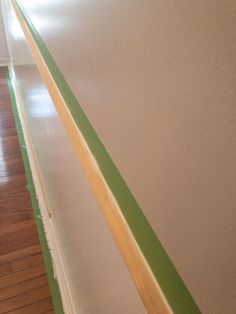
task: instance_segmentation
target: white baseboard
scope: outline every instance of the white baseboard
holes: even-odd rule
[[[16,100],[16,104],[19,116],[21,123],[26,146],[33,178],[34,183],[39,205],[40,210],[45,232],[53,263],[54,275],[58,282],[65,314],[77,314],[75,308],[71,294],[69,285],[63,261],[62,255],[59,248],[56,235],[56,231],[49,213],[51,212],[48,204],[46,198],[44,190],[43,182],[42,178],[40,174],[40,170],[34,150],[26,118],[25,119],[24,108],[20,92],[17,86],[14,71],[12,65],[9,65],[9,71],[12,84]]]

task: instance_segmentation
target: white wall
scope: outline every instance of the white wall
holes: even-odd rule
[[[6,41],[4,27],[3,23],[2,8],[0,4],[0,66],[3,65],[7,65],[8,61],[8,51]]]

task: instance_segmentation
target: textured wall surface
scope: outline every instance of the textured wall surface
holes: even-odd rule
[[[231,0],[157,1],[153,0],[139,1],[134,0],[122,1],[78,1],[68,0],[36,1],[20,0],[88,116],[154,229],[203,312],[212,314],[233,313],[236,307],[235,259],[236,185],[236,88],[236,1]]]

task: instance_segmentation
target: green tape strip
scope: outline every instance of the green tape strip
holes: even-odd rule
[[[52,265],[52,261],[51,256],[46,237],[42,220],[36,193],[34,184],[30,165],[23,132],[21,123],[16,105],[16,101],[13,88],[9,76],[9,74],[6,70],[6,76],[8,87],[10,94],[11,101],[17,132],[20,145],[20,148],[25,170],[28,186],[27,184],[27,188],[30,194],[34,215],[35,220],[40,242],[41,247],[46,269],[53,302],[54,307],[56,314],[63,314],[64,312],[61,298],[57,281],[54,277],[54,273]]]
[[[95,131],[69,86],[56,64],[47,48],[23,7],[17,2],[18,6],[31,33],[47,65],[49,70],[69,109],[74,120],[84,137],[91,151],[97,162],[101,172],[105,180],[118,203],[121,210],[135,238],[138,245],[145,257],[153,273],[174,313],[179,314],[194,314],[200,313],[199,309],[181,278],[175,268],[143,213],[139,205],[133,196],[118,170]]]

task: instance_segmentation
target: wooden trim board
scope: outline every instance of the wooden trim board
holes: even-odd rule
[[[16,0],[7,0],[13,2],[15,8],[18,12],[18,18],[26,35],[26,40],[31,50],[42,77],[52,97],[58,113],[61,117],[70,139],[82,164],[92,187],[104,213],[109,225],[113,232],[113,236],[118,238],[116,242],[121,249],[122,254],[135,281],[145,305],[150,302],[150,298],[156,302],[157,299],[155,293],[153,298],[153,289],[159,288],[159,295],[166,306],[167,311],[172,311],[177,314],[199,314],[200,311],[198,307],[161,243],[144,214],[144,212],[138,203],[107,151],[93,126],[84,112],[82,107],[73,93],[65,78],[53,58],[46,44],[41,37],[40,33],[34,25],[24,6],[24,1]],[[131,262],[127,262],[127,257],[130,252],[121,246],[125,241],[129,241],[137,249],[131,252],[139,252],[139,260],[134,255]],[[150,287],[147,284],[145,275],[142,268],[134,270],[133,263],[143,261],[144,269],[149,271],[148,279],[152,278],[156,285]],[[115,213],[120,215],[121,219],[121,226],[126,226],[127,233],[122,241],[122,229],[115,215],[116,220],[112,225],[112,220],[109,215],[112,213],[113,204]],[[105,191],[99,190],[99,186],[93,176],[95,171],[101,178],[101,184]],[[118,222],[118,229],[114,228]],[[158,307],[153,311],[157,313]],[[109,204],[108,208],[104,205]],[[141,280],[141,289],[139,284]],[[85,161],[83,164],[83,157]],[[104,193],[106,197],[101,194]]]
[[[74,121],[58,88],[57,87],[44,59],[41,54],[21,13],[15,1],[11,1],[30,48],[42,78],[47,87],[51,97],[60,116],[78,157],[85,172],[110,228],[121,252],[146,308],[149,313],[158,313],[162,314],[169,313],[173,313],[151,271],[130,230],[124,218],[118,205],[106,183],[92,154],[88,147],[86,142]]]

